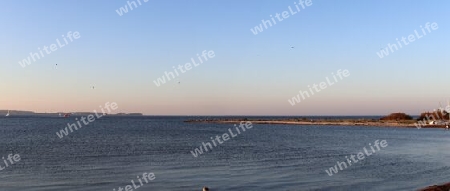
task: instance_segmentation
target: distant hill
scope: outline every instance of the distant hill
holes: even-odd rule
[[[9,110],[10,115],[34,115],[35,113],[31,111],[23,111],[13,110]],[[8,112],[8,110],[0,110],[0,116],[5,116]]]
[[[92,114],[96,114],[93,112],[66,112],[38,113],[31,111],[10,110],[9,110],[10,116],[59,116],[59,114],[70,113],[73,115],[82,116],[86,116]],[[106,114],[109,116],[143,116],[143,114],[141,113],[120,113],[116,114]],[[0,110],[0,117],[3,116],[5,116],[8,112],[8,110]]]

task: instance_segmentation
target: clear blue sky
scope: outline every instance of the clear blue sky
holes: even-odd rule
[[[386,0],[361,1],[355,0],[333,1],[312,1],[312,5],[256,35],[249,30],[277,13],[288,11],[288,6],[294,7],[293,0],[197,1],[150,0],[120,17],[115,11],[128,3],[123,0],[71,0],[57,1],[5,0],[0,7],[0,84],[0,109],[34,110],[39,112],[50,111],[92,111],[107,102],[118,102],[119,112],[139,112],[155,115],[355,115],[386,114],[399,111],[414,114],[437,107],[440,101],[445,105],[450,96],[450,89],[446,87],[450,68],[450,27],[450,1],[435,1],[403,0],[390,1]],[[348,69],[352,75],[294,106],[290,105],[287,100],[297,95],[299,90],[307,90],[307,86],[323,81],[339,69]],[[153,81],[168,71],[173,71],[172,66],[186,63],[204,50],[213,50],[217,56],[157,88]],[[390,43],[396,43],[395,39],[412,34],[427,22],[436,22],[440,28],[381,59],[375,53]],[[69,31],[78,31],[82,37],[23,68],[17,63],[42,47],[54,43]]]

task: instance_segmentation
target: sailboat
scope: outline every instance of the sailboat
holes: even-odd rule
[[[9,109],[8,112],[5,116],[8,117],[10,114]]]

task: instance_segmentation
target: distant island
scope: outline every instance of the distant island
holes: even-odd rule
[[[10,116],[53,116],[58,117],[65,114],[69,114],[75,116],[88,116],[86,115],[96,114],[92,112],[58,112],[42,113],[38,113],[31,111],[11,110],[0,110],[0,117],[3,116],[5,116],[9,111]],[[143,114],[141,113],[118,113],[116,114],[106,114],[104,115],[111,116],[143,116]]]

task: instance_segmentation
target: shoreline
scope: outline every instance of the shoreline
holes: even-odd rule
[[[444,183],[446,184],[435,185],[431,186],[421,189],[417,190],[420,191],[446,191],[450,190],[450,183]]]
[[[250,119],[245,118],[241,119],[200,119],[202,120],[195,119],[187,120],[183,122],[190,123],[239,123],[242,121],[247,121],[256,124],[291,125],[309,125],[332,126],[363,126],[386,127],[409,128],[417,128],[416,123],[417,125],[417,120],[401,120],[397,121],[393,120],[385,120],[363,119],[332,119],[334,120],[326,119],[307,120],[293,119],[275,119],[271,120],[259,119]],[[431,125],[427,124],[427,125],[420,127],[423,128],[445,128],[445,125]]]

